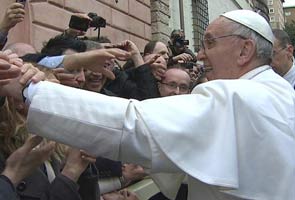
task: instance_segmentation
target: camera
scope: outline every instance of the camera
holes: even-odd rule
[[[187,45],[189,45],[189,40],[186,40],[182,37],[176,37],[173,42],[174,46],[179,47],[183,47]]]
[[[197,65],[196,64],[195,62],[188,61],[190,62],[177,62],[179,63],[181,67],[188,69],[193,69],[193,67]]]
[[[69,23],[69,27],[73,29],[82,31],[86,32],[88,28],[93,27],[97,28],[106,27],[106,20],[103,18],[99,16],[95,13],[91,13],[92,12],[88,13],[88,15],[92,20],[91,22],[89,19],[80,17],[78,16],[72,15]]]
[[[88,12],[88,15],[92,20],[89,25],[91,27],[99,28],[102,27],[106,27],[106,20],[103,18],[99,16],[95,13],[90,12],[89,14]]]

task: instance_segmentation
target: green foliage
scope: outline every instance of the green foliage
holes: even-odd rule
[[[283,31],[286,31],[288,34],[290,38],[293,45],[294,47],[295,45],[295,22],[293,19],[291,23],[287,23],[285,26],[285,30]]]

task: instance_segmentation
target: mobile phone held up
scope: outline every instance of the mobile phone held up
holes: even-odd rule
[[[70,20],[69,25],[70,28],[86,32],[89,27],[90,23],[90,20],[85,18],[77,17],[79,16],[72,15]]]
[[[25,5],[26,1],[27,0],[16,0],[17,3],[21,3],[21,4]]]

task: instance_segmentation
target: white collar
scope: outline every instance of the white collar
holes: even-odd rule
[[[250,71],[240,77],[239,79],[251,79],[258,75],[259,74],[267,70],[271,69],[272,68],[268,65],[265,65],[261,66]]]

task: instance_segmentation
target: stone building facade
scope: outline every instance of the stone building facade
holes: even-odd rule
[[[291,23],[293,20],[295,23],[295,6],[288,6],[290,7],[285,7],[283,8],[285,16],[285,24]]]
[[[284,16],[283,8],[283,4],[284,0],[268,0],[269,15],[270,19],[270,23],[272,28],[280,29],[284,29],[285,25]]]
[[[68,27],[69,20],[72,14],[78,12],[88,13],[89,12],[94,12],[106,19],[107,23],[107,27],[101,29],[101,36],[108,36],[114,44],[126,39],[134,41],[139,47],[142,52],[145,44],[150,40],[159,40],[167,43],[169,39],[170,34],[173,29],[184,29],[187,39],[190,39],[190,49],[196,51],[199,49],[201,40],[208,23],[224,12],[236,9],[252,9],[253,5],[252,0],[227,0],[223,1],[217,0],[116,0],[98,0],[27,0],[26,7],[27,12],[25,21],[13,29],[9,36],[9,43],[21,41],[29,43],[36,47],[37,51],[41,49],[43,43],[52,37],[60,33]],[[0,7],[0,13],[3,13],[6,7],[16,0],[1,0],[3,6]],[[96,36],[97,32],[90,29],[87,33],[88,36]]]
[[[86,13],[90,12],[94,12],[106,19],[107,23],[107,27],[101,29],[101,36],[107,36],[115,43],[127,39],[134,41],[142,51],[144,46],[151,38],[151,23],[150,0],[118,0],[118,4],[113,0],[28,0],[26,4],[26,18],[24,22],[16,26],[11,32],[9,36],[9,43],[22,41],[29,43],[36,47],[37,51],[41,49],[43,42],[60,33],[68,27],[69,20],[72,14],[78,12],[82,12]],[[15,0],[1,0],[0,13],[4,13],[6,7],[11,4]],[[98,34],[94,31],[90,29],[87,33],[88,36],[95,36]]]
[[[159,40],[167,43],[171,32],[173,28],[184,28],[184,25],[180,26],[173,26],[171,22],[173,18],[179,21],[179,9],[175,10],[175,7],[170,5],[174,2],[182,2],[182,0],[175,0],[171,1],[167,0],[117,0],[117,4],[115,0],[27,0],[26,7],[26,17],[24,22],[17,25],[10,33],[8,43],[19,42],[24,42],[32,44],[39,51],[45,42],[50,38],[61,33],[68,27],[69,19],[73,13],[81,12],[83,13],[94,12],[106,19],[107,23],[107,27],[101,29],[101,36],[108,36],[114,44],[126,39],[134,41],[139,47],[142,52],[145,44],[150,40]],[[182,19],[186,18],[185,24],[189,37],[195,41],[199,41],[205,28],[208,23],[207,4],[207,0],[202,0],[202,5],[196,0],[189,0],[184,2],[184,8],[182,8]],[[0,0],[3,2],[0,11],[3,14],[5,10],[15,0]],[[96,36],[97,32],[90,28],[87,32],[87,36]],[[202,15],[204,23],[196,21]],[[200,6],[202,6],[202,14],[199,16]],[[200,33],[201,24],[203,28]],[[192,49],[195,42],[192,42]],[[187,8],[191,9],[188,12]]]

